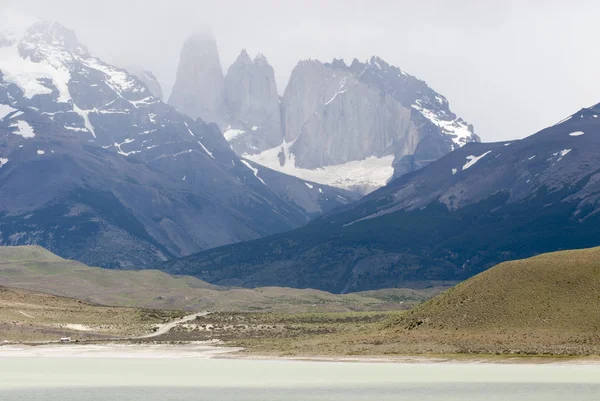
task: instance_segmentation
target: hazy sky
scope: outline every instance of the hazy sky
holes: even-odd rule
[[[290,73],[299,59],[312,58],[328,61],[335,57],[351,61],[354,57],[364,60],[374,54],[429,83],[431,87],[448,98],[454,111],[475,126],[476,132],[486,141],[520,138],[558,121],[582,107],[600,102],[600,80],[598,74],[600,63],[600,2],[581,0],[498,0],[408,0],[281,0],[219,0],[0,0],[0,7],[11,6],[45,19],[56,20],[73,29],[94,55],[119,65],[137,64],[154,71],[167,94],[173,85],[181,46],[187,36],[210,25],[217,39],[224,69],[229,66],[244,46],[251,54],[264,53],[275,69],[280,93],[284,91]]]

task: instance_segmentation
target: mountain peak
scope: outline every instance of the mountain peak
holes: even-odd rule
[[[258,53],[255,57],[254,59],[254,63],[257,64],[263,65],[267,65],[269,64],[267,58],[262,53]]]
[[[340,68],[345,69],[348,67],[343,59],[336,59],[335,57],[331,63],[331,66],[334,68]]]
[[[46,58],[56,51],[65,52],[85,57],[89,55],[87,48],[78,42],[77,37],[73,31],[56,22],[44,21],[40,21],[35,23],[27,29],[19,44],[19,52],[22,58],[29,58],[33,61],[38,62]]]
[[[390,65],[382,59],[376,56],[374,56],[369,60],[369,64],[374,66],[380,69],[385,69],[390,67]]]
[[[186,40],[182,48],[176,81],[169,101],[170,105],[174,106],[177,110],[194,118],[200,118],[205,121],[210,122],[223,123],[221,114],[224,107],[223,91],[224,87],[224,78],[217,45],[215,38],[210,32],[203,32],[191,36]]]
[[[19,13],[18,11],[10,8],[6,9],[0,9],[0,47],[10,46],[13,45],[21,39],[27,29],[37,22],[40,22],[37,18]]]
[[[205,27],[195,32],[195,33],[189,36],[186,42],[216,42],[216,39],[211,29],[207,27]]]
[[[243,48],[238,56],[235,61],[234,64],[242,64],[244,65],[252,63],[252,60],[249,54],[245,48]]]

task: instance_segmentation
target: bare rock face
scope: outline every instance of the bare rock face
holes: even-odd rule
[[[436,159],[455,148],[478,139],[470,126],[450,112],[447,100],[430,89],[425,83],[374,57],[367,64],[356,60],[348,67],[341,59],[325,65],[317,61],[301,62],[293,72],[283,99],[283,117],[286,143],[294,142],[291,148],[297,167],[313,169],[329,165],[337,165],[370,157],[380,158],[392,154],[398,161],[415,155],[421,140],[427,138],[431,144],[418,152],[426,153],[429,159]],[[431,140],[432,133],[440,143]]]
[[[223,128],[232,147],[238,154],[249,153],[256,153],[281,144],[282,132],[279,103],[279,97],[276,85],[274,71],[264,56],[260,54],[252,60],[244,48],[225,76],[225,97],[228,125]]]
[[[293,71],[283,96],[279,99],[273,69],[262,54],[252,59],[244,49],[223,79],[214,40],[191,38],[184,46],[178,78],[170,103],[186,114],[218,124],[234,152],[246,159],[265,167],[310,181],[358,192],[367,193],[387,184],[389,180],[420,168],[467,143],[480,141],[472,127],[450,110],[448,101],[425,83],[376,57],[362,63],[355,59],[349,66],[341,59],[326,64],[316,60],[300,61]]]
[[[224,94],[224,78],[216,42],[212,35],[203,34],[190,37],[184,44],[182,51],[175,84],[168,103],[173,106],[181,112],[193,118],[200,118],[207,122],[214,122],[220,125],[224,124],[225,101]]]
[[[164,96],[162,88],[158,80],[154,74],[150,71],[146,70],[139,66],[130,66],[126,68],[129,73],[133,75],[145,84],[155,98],[162,100]]]
[[[384,185],[392,178],[417,169],[457,148],[479,140],[472,127],[451,112],[448,101],[420,80],[375,57],[364,63],[355,59],[350,66],[342,60],[333,60],[332,64],[313,60],[301,61],[293,71],[281,103],[284,138],[281,145],[256,155],[246,155],[249,159],[277,170],[303,177],[314,177],[316,171],[326,171],[318,176],[318,182],[366,193]]]
[[[315,60],[307,60],[299,63],[293,71],[282,100],[282,116],[286,142],[291,143],[298,137],[304,124],[308,121],[318,108],[327,104],[330,100],[334,100],[334,96],[345,89],[347,84],[351,84],[352,75],[344,70],[336,71],[329,68],[319,61]]]

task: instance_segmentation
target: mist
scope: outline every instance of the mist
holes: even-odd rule
[[[414,1],[385,0],[359,1],[350,0],[296,1],[255,0],[251,2],[234,0],[210,1],[189,0],[149,1],[0,0],[0,8],[10,7],[41,18],[60,22],[73,30],[94,55],[119,66],[139,65],[155,73],[168,97],[174,83],[180,49],[186,37],[196,32],[211,29],[218,42],[223,68],[227,69],[244,47],[252,54],[263,53],[275,69],[279,92],[283,93],[291,71],[299,60],[310,58],[326,61],[336,58],[364,60],[375,55],[426,81],[433,89],[447,97],[454,111],[474,126],[484,142],[522,138],[558,121],[581,108],[600,102],[600,80],[596,79],[599,60],[596,41],[600,28],[596,21],[600,11],[600,4],[593,1],[521,1],[486,2],[462,0],[450,2],[444,0]]]

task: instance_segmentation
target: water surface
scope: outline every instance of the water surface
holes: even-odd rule
[[[600,399],[600,365],[550,365],[448,364],[345,363],[207,359],[197,358],[110,358],[98,357],[16,358],[0,356],[0,400],[5,401],[260,401],[294,401],[327,400],[362,401],[413,400],[432,401],[561,400],[596,401]]]

